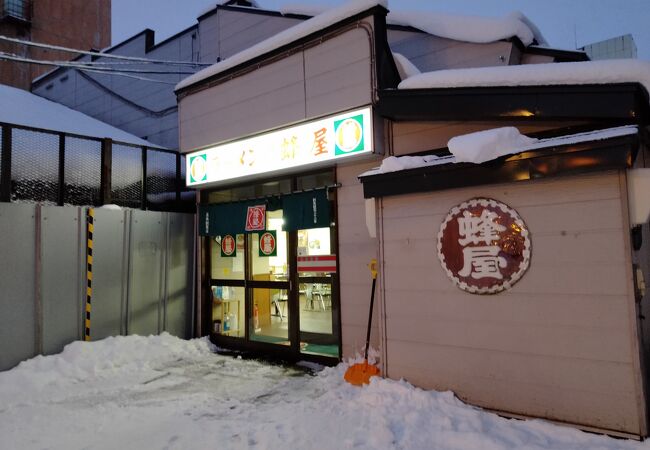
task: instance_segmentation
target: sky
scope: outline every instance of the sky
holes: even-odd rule
[[[551,47],[565,49],[573,49],[595,42],[630,33],[634,38],[640,59],[650,60],[650,29],[647,25],[650,21],[650,0],[429,0],[388,0],[389,9],[405,11],[428,11],[499,17],[517,9],[529,17],[539,28]],[[112,41],[115,45],[148,27],[156,31],[156,43],[194,24],[198,14],[216,4],[215,0],[113,0]],[[292,4],[333,6],[342,4],[349,0],[257,0],[262,8],[276,10]]]

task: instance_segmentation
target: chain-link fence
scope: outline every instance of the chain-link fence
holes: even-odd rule
[[[120,206],[148,210],[194,212],[194,196],[184,185],[184,157],[176,152],[98,139],[0,123],[0,202],[35,202],[52,205],[77,205],[100,206],[104,204],[116,204]]]

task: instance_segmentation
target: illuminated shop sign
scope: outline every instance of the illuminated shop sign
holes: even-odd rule
[[[220,183],[254,175],[284,172],[288,169],[319,165],[329,162],[373,153],[372,115],[370,107],[368,107],[248,138],[208,148],[188,154],[186,160],[186,185],[191,186]]]
[[[529,267],[531,254],[531,245],[530,234],[527,227],[516,211],[504,204],[492,199],[479,198],[464,202],[451,210],[441,225],[438,235],[438,256],[444,270],[453,283],[461,289],[474,294],[494,294],[511,288],[523,275]]]

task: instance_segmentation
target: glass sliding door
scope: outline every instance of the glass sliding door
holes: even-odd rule
[[[297,266],[299,285],[299,299],[300,347],[302,353],[339,357],[338,304],[335,298],[336,292],[333,288],[336,274],[336,256],[333,250],[332,229],[328,227],[301,230],[297,231]]]
[[[244,286],[245,268],[245,236],[241,234],[227,235],[212,237],[210,254],[211,260],[211,280],[210,284],[211,300],[211,332],[218,335],[241,338],[245,338],[245,290]]]
[[[291,310],[289,303],[289,286],[288,233],[282,231],[283,219],[282,210],[267,211],[267,218],[266,231],[248,234],[249,244],[250,274],[246,284],[251,288],[250,302],[249,335],[251,340],[289,346],[291,343],[289,329]]]

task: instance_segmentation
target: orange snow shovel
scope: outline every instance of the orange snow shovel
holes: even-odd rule
[[[374,297],[377,274],[377,261],[373,258],[369,266],[372,276],[372,282],[371,297],[368,324],[364,359],[364,363],[357,363],[349,367],[344,375],[344,379],[351,384],[359,386],[365,384],[369,384],[371,377],[380,375],[380,369],[374,365],[369,364],[368,359],[368,353],[371,329],[372,318],[374,302]]]

